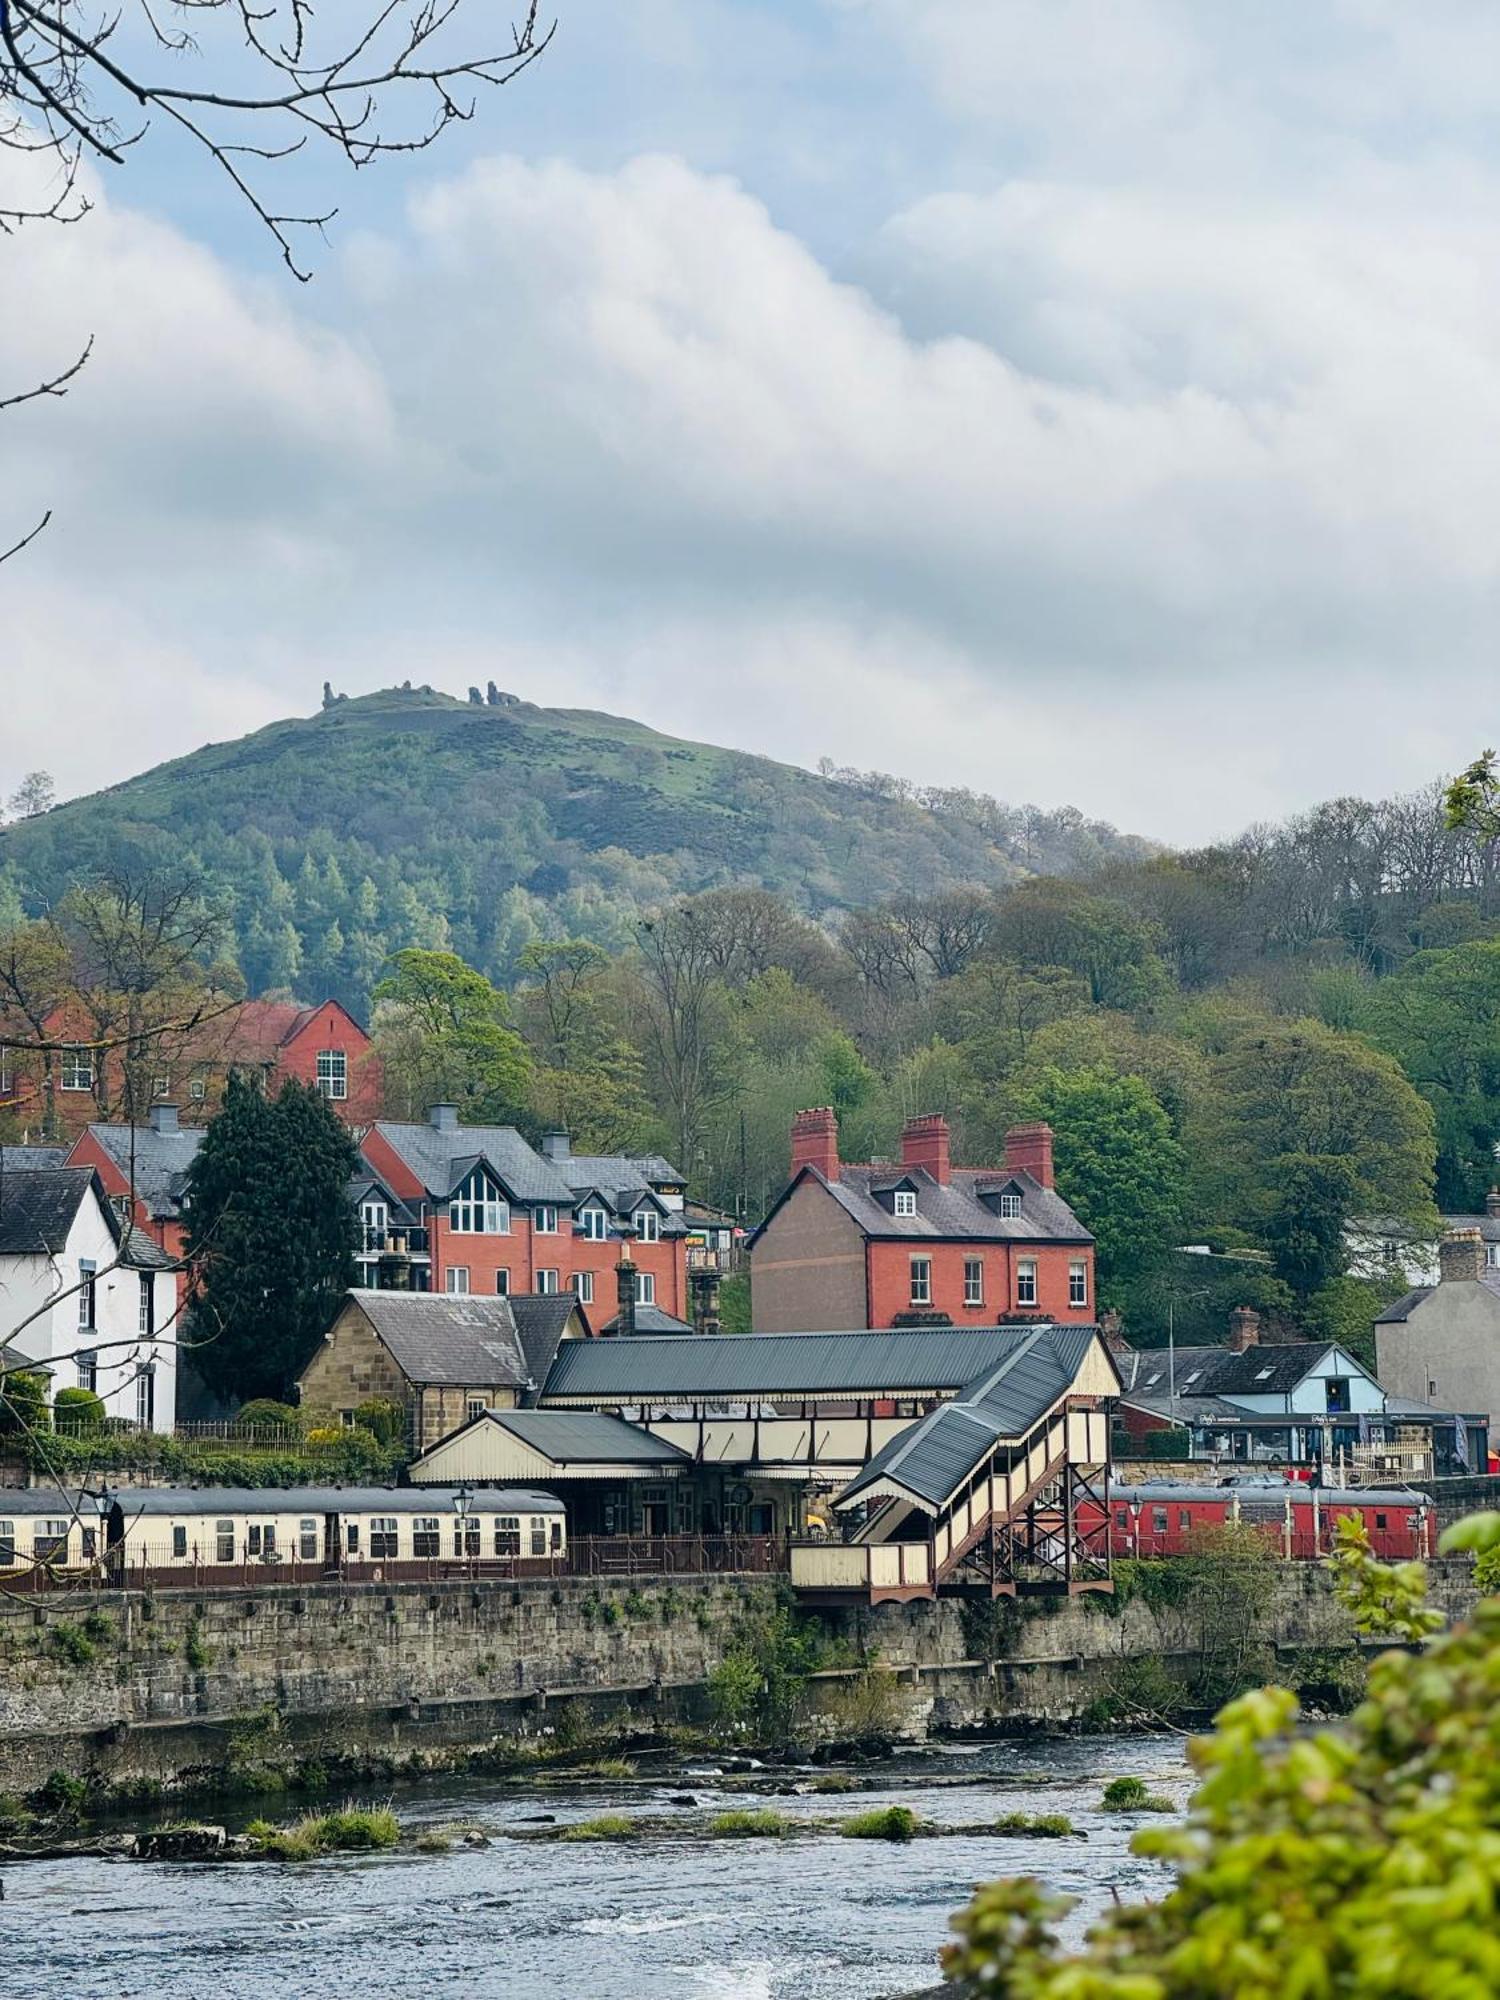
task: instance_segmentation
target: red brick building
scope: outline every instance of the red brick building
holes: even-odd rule
[[[903,1132],[899,1162],[852,1165],[839,1162],[836,1114],[821,1107],[799,1113],[792,1124],[792,1179],[750,1244],[754,1330],[761,1333],[941,1324],[980,1325],[1027,1318],[1062,1323],[1089,1323],[1095,1320],[1093,1238],[1054,1189],[1052,1131],[1044,1124],[1020,1125],[1007,1134],[1004,1165],[986,1168],[953,1168],[948,1124],[940,1115],[910,1119]]]
[[[399,1203],[419,1242],[409,1279],[412,1288],[478,1294],[554,1293],[572,1289],[596,1327],[616,1312],[616,1267],[627,1253],[637,1272],[636,1330],[643,1332],[686,1330],[689,1306],[682,1176],[660,1156],[575,1156],[564,1134],[550,1134],[537,1151],[512,1127],[464,1127],[452,1106],[437,1106],[425,1124],[378,1121],[360,1144],[373,1181],[362,1199],[362,1224],[373,1241],[391,1218],[378,1212],[382,1202]]]

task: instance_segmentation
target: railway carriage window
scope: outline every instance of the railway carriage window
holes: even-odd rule
[[[276,1553],[276,1532],[274,1523],[251,1523],[247,1529],[247,1553],[251,1556],[273,1558]]]
[[[533,1557],[545,1556],[547,1552],[547,1536],[545,1519],[533,1517],[531,1521],[530,1536],[530,1550]]]
[[[86,1526],[81,1528],[83,1559],[92,1561],[97,1553],[97,1530]]]
[[[1178,1530],[1189,1530],[1192,1526],[1192,1519],[1191,1510],[1182,1507],[1178,1511]]]
[[[318,1553],[318,1525],[315,1519],[300,1519],[299,1524],[299,1555],[304,1560],[315,1560]]]
[[[1169,1525],[1168,1509],[1161,1507],[1157,1507],[1152,1509],[1152,1519],[1153,1531],[1157,1533],[1167,1533]]]
[[[1385,1513],[1377,1512],[1375,1515],[1375,1526],[1377,1530],[1383,1530],[1387,1528],[1388,1522],[1388,1518]]]
[[[440,1533],[438,1517],[414,1517],[412,1527],[412,1544],[414,1558],[432,1558],[440,1555]]]
[[[455,1559],[476,1559],[480,1557],[482,1525],[478,1517],[467,1516],[455,1521],[453,1546]]]
[[[563,1524],[559,1521],[554,1520],[550,1527],[550,1542],[551,1548],[554,1553],[561,1550],[563,1542]]]
[[[252,1556],[259,1556],[262,1551],[262,1532],[259,1524],[250,1524],[247,1529],[247,1553]]]
[[[35,1531],[33,1553],[37,1560],[51,1560],[65,1558],[70,1523],[65,1519],[40,1521]]]
[[[349,1521],[346,1525],[345,1540],[346,1552],[351,1555],[358,1556],[360,1547],[360,1532],[359,1523]]]
[[[233,1562],[235,1554],[235,1525],[233,1519],[218,1519],[215,1524],[215,1550],[216,1560],[220,1562]]]
[[[0,1568],[10,1567],[14,1565],[16,1560],[15,1520],[5,1519],[0,1521]]]
[[[397,1556],[397,1521],[395,1517],[372,1517],[370,1524],[370,1555],[372,1560],[394,1560]]]
[[[1128,1509],[1124,1507],[1117,1507],[1115,1511],[1116,1525],[1123,1529],[1128,1527]]]
[[[187,1530],[184,1524],[174,1524],[172,1530],[172,1554],[174,1559],[184,1559],[187,1554]]]
[[[510,1557],[519,1556],[521,1548],[520,1518],[512,1516],[496,1517],[494,1531],[494,1552],[497,1557]]]

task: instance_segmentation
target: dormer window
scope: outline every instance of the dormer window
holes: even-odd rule
[[[915,1192],[910,1189],[903,1188],[895,1190],[893,1199],[894,1205],[893,1213],[897,1217],[914,1217],[917,1212],[917,1200]]]
[[[449,1226],[456,1233],[476,1233],[497,1234],[510,1233],[509,1205],[497,1184],[483,1169],[476,1169],[449,1201]]]
[[[1014,1219],[1020,1216],[1022,1208],[1022,1197],[1018,1192],[1009,1190],[1000,1194],[998,1202],[998,1212],[1002,1219]]]
[[[660,1219],[655,1210],[644,1208],[637,1213],[635,1220],[635,1232],[638,1239],[645,1242],[657,1242],[660,1237]]]
[[[594,1205],[584,1206],[576,1218],[579,1232],[585,1239],[593,1241],[606,1241],[608,1229],[608,1217],[603,1209]]]

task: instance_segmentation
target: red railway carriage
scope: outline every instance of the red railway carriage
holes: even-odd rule
[[[1332,1551],[1335,1521],[1344,1514],[1362,1518],[1376,1555],[1392,1560],[1431,1556],[1435,1543],[1432,1501],[1427,1494],[1407,1488],[1332,1489],[1295,1481],[1204,1486],[1164,1480],[1131,1485],[1112,1482],[1107,1499],[1112,1552],[1119,1557],[1162,1557],[1188,1552],[1195,1536],[1234,1519],[1260,1528],[1287,1559],[1313,1560]]]

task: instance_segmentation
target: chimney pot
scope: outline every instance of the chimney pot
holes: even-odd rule
[[[947,1184],[951,1178],[951,1156],[950,1131],[946,1118],[938,1113],[908,1118],[901,1133],[901,1159],[904,1166],[925,1169],[938,1184]]]
[[[451,1104],[436,1104],[429,1109],[429,1122],[434,1129],[443,1132],[456,1132],[459,1128],[459,1117],[458,1106]]]
[[[840,1176],[837,1118],[833,1107],[818,1107],[799,1111],[793,1118],[791,1130],[791,1173],[794,1178],[806,1166],[816,1167],[828,1181],[837,1181]]]
[[[1054,1138],[1052,1128],[1044,1122],[1037,1121],[1012,1127],[1006,1134],[1004,1166],[1012,1172],[1026,1171],[1043,1187],[1052,1188],[1054,1184],[1053,1144]]]
[[[1492,1187],[1486,1197],[1486,1215],[1493,1218],[1500,1217],[1500,1187]]]
[[[151,1105],[149,1116],[150,1128],[157,1133],[176,1133],[179,1129],[179,1110],[175,1104],[160,1102]]]
[[[1486,1255],[1484,1239],[1479,1228],[1470,1227],[1450,1230],[1439,1243],[1440,1282],[1477,1281],[1483,1276]]]
[[[1246,1306],[1240,1306],[1231,1311],[1228,1345],[1231,1352],[1241,1353],[1260,1342],[1260,1315],[1253,1309]]]

